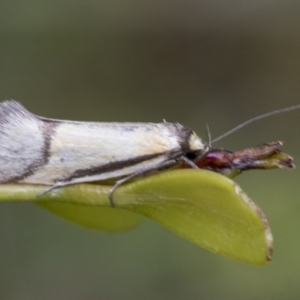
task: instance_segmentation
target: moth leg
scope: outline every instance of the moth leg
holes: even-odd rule
[[[124,183],[133,179],[137,177],[140,177],[152,172],[164,169],[171,167],[175,165],[180,161],[182,160],[184,161],[194,168],[198,168],[198,166],[196,165],[191,161],[182,156],[176,159],[171,159],[154,166],[146,168],[144,168],[121,179],[115,182],[114,186],[111,189],[108,196],[111,207],[114,207],[113,194],[118,187]],[[52,186],[46,189],[42,192],[37,195],[37,197],[40,197],[57,188],[72,184],[75,184],[73,183],[57,183]]]
[[[114,207],[115,205],[113,199],[113,195],[117,188],[128,181],[129,181],[137,177],[140,177],[145,175],[154,171],[162,170],[163,169],[168,168],[177,164],[178,162],[178,160],[177,159],[173,159],[161,163],[161,164],[146,168],[142,169],[123,178],[115,182],[114,186],[111,189],[108,196],[110,203],[111,207]]]
[[[195,169],[199,169],[199,167],[192,161],[186,157],[185,156],[181,156],[183,157],[180,157],[180,161],[181,160],[191,167],[191,168]]]
[[[46,189],[42,192],[37,195],[37,197],[40,197],[48,193],[49,192],[50,192],[55,189],[63,186],[67,185],[69,184],[54,184],[54,185]]]

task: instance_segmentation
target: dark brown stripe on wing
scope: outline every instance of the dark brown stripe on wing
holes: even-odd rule
[[[39,153],[33,153],[33,155],[38,155],[38,157],[34,162],[29,165],[23,173],[16,176],[10,178],[5,182],[2,183],[14,183],[22,180],[29,176],[33,175],[36,171],[38,169],[44,166],[48,163],[50,155],[49,150],[50,150],[51,142],[54,133],[55,127],[58,125],[54,123],[47,123],[39,121],[40,122],[39,126],[39,130],[40,130],[43,136],[44,140],[43,146]]]
[[[58,180],[59,181],[67,182],[77,178],[80,178],[93,175],[112,172],[118,170],[123,169],[127,167],[133,166],[142,162],[153,159],[166,154],[167,153],[155,153],[157,154],[152,154],[140,156],[133,158],[125,160],[120,161],[110,162],[110,163],[98,166],[92,168],[80,169],[74,172],[73,174],[66,178]]]

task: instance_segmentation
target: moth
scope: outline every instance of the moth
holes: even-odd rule
[[[161,123],[119,123],[87,122],[60,120],[42,117],[32,114],[16,101],[5,101],[0,104],[0,183],[12,183],[41,184],[51,186],[45,192],[55,188],[78,183],[111,180],[115,182],[110,192],[109,199],[113,207],[113,200],[112,196],[117,187],[126,182],[142,175],[176,166],[184,165],[193,168],[199,168],[199,163],[212,149],[210,142],[205,142],[192,130],[187,126],[177,123],[170,123],[165,121]],[[279,113],[276,111],[268,114]]]
[[[0,183],[19,183],[48,185],[54,188],[77,183],[99,181],[111,179],[117,180],[110,194],[121,184],[135,177],[157,170],[169,168],[183,161],[196,168],[192,161],[204,155],[210,148],[191,129],[178,123],[107,123],[68,121],[45,118],[32,114],[16,101],[5,101],[0,104]]]

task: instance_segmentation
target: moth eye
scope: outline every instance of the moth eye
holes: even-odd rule
[[[199,154],[199,151],[189,151],[186,153],[186,157],[191,160],[193,160],[197,158]]]

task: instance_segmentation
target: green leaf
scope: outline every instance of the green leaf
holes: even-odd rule
[[[45,186],[25,185],[14,185],[9,184],[5,185],[0,185],[0,201],[34,201],[34,203],[47,210],[71,222],[89,229],[111,232],[122,231],[127,230],[139,225],[143,218],[142,216],[123,209],[112,209],[109,204],[107,196],[110,187],[106,186],[100,186],[89,184],[76,185],[58,189],[51,192],[42,197],[37,197],[41,192],[45,191]]]
[[[108,194],[111,186],[96,184],[80,184],[57,189],[36,199],[36,195],[44,190],[42,186],[8,185],[0,185],[0,201],[24,201],[33,200],[67,219],[87,227],[110,231],[126,229],[137,225],[140,221],[137,214],[148,217],[182,237],[213,252],[254,265],[264,265],[271,257],[272,237],[266,219],[261,211],[242,191],[233,181],[219,174],[204,170],[171,170],[131,182],[118,188],[114,194],[114,200],[116,208],[109,207]],[[88,225],[89,214],[91,213],[92,222]],[[99,223],[96,222],[99,215]],[[83,218],[81,215],[82,208]]]
[[[52,202],[37,202],[37,204],[53,213],[58,215],[63,218],[71,222],[84,227],[95,230],[112,232],[123,231],[127,230],[139,225],[143,218],[142,216],[122,209],[113,209],[110,207],[80,205],[76,204]]]
[[[125,186],[123,190],[117,191],[115,198],[116,204],[148,217],[156,221],[182,237],[213,252],[248,263],[258,265],[263,265],[271,258],[272,236],[266,219],[262,212],[242,191],[238,185],[229,179],[216,173],[203,170],[190,170],[181,171],[177,170],[163,173],[138,181],[133,184]]]

